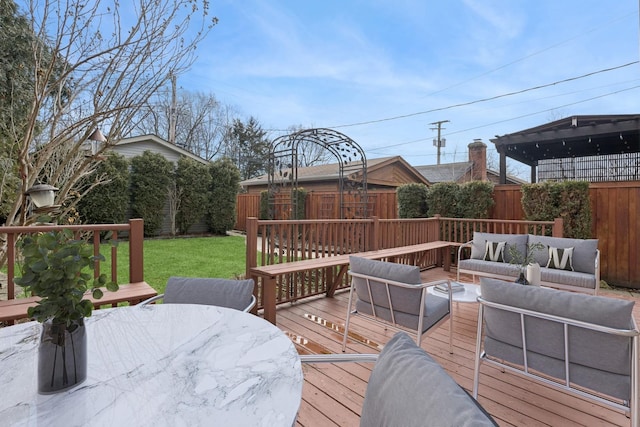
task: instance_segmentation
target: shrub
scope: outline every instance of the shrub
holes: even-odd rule
[[[526,220],[551,221],[559,217],[563,219],[564,226],[563,233],[564,237],[583,238],[591,238],[592,221],[589,194],[589,183],[585,181],[564,181],[560,182],[547,182],[531,184],[523,184],[522,189],[523,194],[522,204]]]
[[[271,219],[269,213],[269,193],[266,189],[260,193],[259,219],[265,220],[268,219]]]
[[[459,185],[453,182],[443,182],[441,183],[437,183],[430,187],[427,196],[428,216],[431,217],[438,214],[444,217],[459,217],[457,205],[458,205]]]
[[[188,232],[190,227],[202,219],[206,215],[208,198],[207,192],[210,186],[210,175],[208,170],[208,166],[189,158],[182,156],[178,161],[175,172],[175,176],[176,192],[179,199],[178,209],[176,215],[176,224],[179,233],[184,234]]]
[[[296,211],[292,211],[292,219],[305,219],[305,210],[306,212],[305,205],[306,201],[307,191],[301,188],[299,188],[292,191],[292,210],[295,205],[296,207]]]
[[[161,228],[168,194],[168,189],[173,171],[173,165],[160,154],[145,150],[144,154],[131,158],[131,208],[133,217],[143,218],[145,235],[154,236],[158,234]]]
[[[98,179],[106,179],[107,181],[93,188],[78,201],[77,208],[83,221],[90,224],[111,223],[121,223],[125,221],[129,205],[129,190],[130,182],[129,163],[125,157],[115,152],[109,152],[104,160],[98,164],[96,170],[82,181],[84,185],[90,185]]]
[[[210,229],[214,234],[223,235],[235,225],[236,203],[237,194],[240,188],[240,172],[233,162],[227,158],[223,158],[212,163],[209,167],[209,172],[211,179],[209,193],[208,225]]]
[[[399,186],[396,191],[398,203],[398,214],[399,218],[422,218],[427,217],[427,198],[428,188],[426,185],[417,183],[410,183]]]
[[[471,181],[460,185],[458,196],[458,213],[461,218],[488,218],[490,209],[494,204],[493,194],[494,184],[488,181]]]

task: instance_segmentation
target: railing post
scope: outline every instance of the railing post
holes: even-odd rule
[[[15,299],[15,286],[13,281],[15,273],[15,245],[16,235],[13,233],[7,233],[7,296],[8,300]]]
[[[246,266],[245,277],[250,277],[250,269],[257,266],[257,239],[258,219],[255,217],[246,218]]]
[[[144,282],[144,268],[143,255],[144,233],[144,224],[143,219],[130,219],[129,222],[130,226],[129,235],[129,277],[130,283]]]
[[[552,232],[552,236],[555,237],[563,237],[563,218],[559,217],[554,219],[554,223]]]
[[[435,214],[437,215],[434,215],[436,227],[435,225],[435,232],[434,234],[436,235],[434,240],[447,240],[442,236],[442,232],[441,215],[439,214]]]
[[[250,269],[257,266],[257,242],[258,218],[254,217],[248,217],[246,220],[246,259],[245,261],[246,265],[245,278],[252,278],[254,281],[254,295],[258,302],[250,312],[257,315],[258,306],[264,306],[264,302],[259,299],[260,295],[258,287],[258,280],[257,276],[252,276]],[[263,284],[263,295],[264,293],[264,282]]]
[[[375,216],[371,216],[372,224],[372,231],[371,235],[370,248],[367,250],[378,250],[379,248],[380,225],[379,217]]]

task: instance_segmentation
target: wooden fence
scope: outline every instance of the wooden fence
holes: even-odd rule
[[[640,289],[640,181],[626,182],[590,183],[590,195],[592,211],[592,237],[599,239],[599,248],[601,252],[601,278],[612,285]],[[490,218],[498,220],[523,220],[524,216],[521,204],[521,188],[517,185],[497,185],[494,190],[495,204],[490,213]],[[385,191],[370,191],[370,212],[381,219],[397,219],[397,201],[393,192]],[[238,213],[237,226],[239,230],[246,230],[246,217],[259,216],[259,195],[243,194],[238,197]],[[323,219],[320,199],[333,193],[309,193],[307,200],[307,219]]]
[[[305,219],[333,219],[340,218],[340,198],[338,192],[309,192],[305,202]],[[367,209],[368,217],[377,217],[383,219],[392,219],[397,218],[397,199],[395,191],[383,190],[367,192],[368,205]],[[246,193],[237,195],[237,209],[235,230],[247,231],[246,219],[250,217],[260,217],[260,193]],[[343,194],[343,204],[347,206],[356,204],[353,194]],[[280,220],[287,220],[291,219],[280,210],[275,219]]]
[[[601,278],[612,285],[640,289],[640,182],[618,182],[590,183],[590,198],[592,217],[592,237],[599,239],[598,246],[601,253]],[[520,219],[525,217],[521,205],[521,195],[520,186],[509,185],[495,186],[494,195],[495,205],[491,213],[491,218],[504,219]]]

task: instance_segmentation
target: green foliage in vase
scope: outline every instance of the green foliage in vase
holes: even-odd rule
[[[64,323],[68,327],[82,318],[91,316],[93,307],[92,301],[85,299],[85,292],[90,291],[95,299],[102,298],[101,286],[110,291],[118,291],[117,283],[108,281],[106,275],[102,274],[94,278],[93,271],[97,262],[105,261],[101,254],[94,255],[93,248],[87,241],[76,238],[70,229],[42,232],[23,236],[16,245],[22,254],[21,277],[14,279],[15,283],[23,287],[25,291],[41,297],[37,306],[28,308],[28,315],[41,323],[51,318],[54,323]]]
[[[545,250],[547,246],[539,242],[535,242],[537,243],[527,244],[526,249],[526,253],[522,254],[515,245],[508,245],[508,250],[511,257],[511,264],[519,265],[524,268],[531,264],[535,262],[535,253],[540,250]]]

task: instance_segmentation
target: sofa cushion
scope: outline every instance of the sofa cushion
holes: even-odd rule
[[[572,266],[573,247],[563,249],[549,246],[548,251],[549,260],[546,266],[547,268],[574,271],[573,264]]]
[[[422,349],[417,346],[406,333],[399,332],[385,345],[371,373],[366,390],[361,414],[360,425],[364,427],[385,426],[421,427],[426,425],[441,426],[493,426],[497,425],[475,400],[464,391],[442,368],[437,362]]]
[[[548,247],[565,248],[574,247],[572,261],[574,271],[595,274],[595,264],[598,246],[598,239],[580,239],[562,238],[543,236],[529,235],[529,244],[538,242]],[[542,266],[546,266],[548,262],[548,251],[536,251],[534,255],[536,262]]]
[[[541,281],[552,284],[558,284],[565,285],[593,290],[596,289],[597,281],[596,277],[592,274],[574,271],[570,271],[557,269],[553,269],[542,267],[541,270]]]
[[[458,270],[468,270],[495,275],[517,277],[521,271],[519,265],[505,263],[501,263],[489,261],[485,261],[481,259],[469,259],[465,260],[460,260],[458,266]]]
[[[483,260],[487,261],[500,262],[504,262],[504,251],[506,242],[497,242],[487,241],[485,247],[485,252]]]
[[[471,259],[483,260],[487,241],[496,242],[505,242],[504,255],[504,262],[509,263],[512,261],[511,252],[513,248],[520,253],[525,253],[528,236],[525,234],[499,234],[479,232],[474,232],[471,250]]]
[[[634,302],[617,299],[529,286],[521,286],[495,279],[481,278],[481,293],[484,300],[524,309],[618,329],[633,329],[632,313]],[[586,387],[602,386],[603,380],[609,394],[623,398],[629,390],[626,386],[630,372],[629,356],[631,349],[631,339],[571,326],[568,329],[572,381]],[[529,367],[557,377],[564,375],[564,332],[562,323],[525,316]],[[486,331],[485,351],[488,355],[523,364],[521,327],[519,314],[485,307]]]

